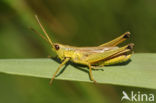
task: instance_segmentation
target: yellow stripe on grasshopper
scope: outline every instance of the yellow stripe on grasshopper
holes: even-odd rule
[[[103,64],[100,65],[111,65],[125,62],[129,60],[131,56],[131,54],[127,55],[122,55],[118,57],[105,61]]]

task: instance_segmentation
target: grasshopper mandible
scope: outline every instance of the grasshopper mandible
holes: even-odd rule
[[[40,22],[36,14],[35,17],[37,21],[45,35],[45,36],[39,33],[33,29],[32,30],[38,34],[51,45],[53,51],[55,51],[57,55],[62,62],[53,75],[49,83],[52,84],[53,81],[56,75],[59,71],[63,65],[64,65],[69,61],[79,64],[83,65],[88,66],[89,70],[89,72],[90,80],[94,82],[95,84],[96,80],[93,77],[92,73],[92,69],[99,69],[96,67],[101,67],[105,65],[111,65],[120,63],[125,62],[129,60],[132,54],[132,50],[134,45],[135,44],[131,43],[127,45],[122,47],[118,47],[117,45],[121,43],[130,37],[130,32],[126,32],[113,40],[103,44],[96,47],[77,47],[73,46],[65,45],[58,43],[53,43],[46,31]]]

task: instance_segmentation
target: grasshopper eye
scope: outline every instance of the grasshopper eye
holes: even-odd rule
[[[55,45],[55,49],[58,50],[60,49],[59,45]]]

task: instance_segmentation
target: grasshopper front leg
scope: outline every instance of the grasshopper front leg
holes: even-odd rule
[[[65,58],[63,62],[61,63],[56,71],[53,75],[53,76],[50,81],[49,84],[51,85],[56,75],[63,65],[67,63],[70,59],[71,58]]]

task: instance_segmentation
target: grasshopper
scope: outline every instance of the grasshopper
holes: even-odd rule
[[[46,41],[51,45],[53,51],[56,52],[57,55],[62,62],[59,66],[56,71],[53,75],[49,83],[52,84],[53,81],[56,75],[62,67],[64,65],[69,61],[79,64],[87,66],[89,69],[89,74],[90,80],[96,83],[96,81],[93,77],[92,73],[92,69],[98,69],[98,67],[101,67],[107,65],[111,65],[125,62],[129,60],[133,52],[132,52],[134,44],[132,43],[129,44],[122,47],[118,47],[117,45],[121,43],[130,37],[130,32],[126,32],[120,36],[111,41],[108,42],[95,47],[77,47],[73,46],[65,45],[58,43],[53,43],[46,31],[40,22],[36,14],[35,17],[37,21],[45,35],[45,36],[41,34],[33,29],[32,30],[38,34]]]

